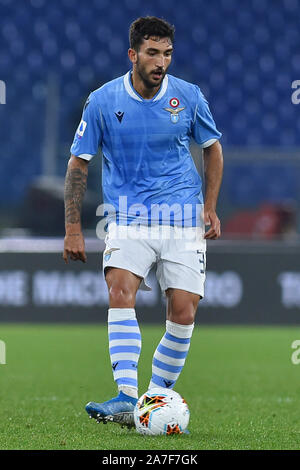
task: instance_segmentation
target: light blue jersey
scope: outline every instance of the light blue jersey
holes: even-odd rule
[[[143,98],[133,89],[130,71],[126,75],[111,81],[91,93],[85,105],[82,117],[71,148],[71,154],[89,161],[102,148],[103,160],[102,185],[104,203],[108,205],[110,221],[115,215],[117,223],[131,223],[138,215],[138,223],[155,223],[185,226],[190,225],[197,226],[197,215],[196,206],[203,205],[202,182],[193,161],[189,148],[192,137],[203,148],[209,146],[222,136],[217,129],[206,101],[198,86],[194,85],[170,75],[166,75],[157,94],[150,101]],[[162,206],[168,209],[161,210]],[[166,215],[170,216],[168,222]]]

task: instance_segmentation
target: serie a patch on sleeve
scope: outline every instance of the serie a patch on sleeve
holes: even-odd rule
[[[82,119],[78,127],[77,132],[78,137],[81,138],[84,134],[85,130],[87,126],[87,122],[83,120]]]

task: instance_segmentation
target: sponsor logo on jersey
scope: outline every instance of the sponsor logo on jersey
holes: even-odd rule
[[[124,115],[124,112],[119,111],[115,113],[116,116],[119,122],[121,123]]]
[[[78,127],[77,134],[79,138],[82,138],[83,135],[87,126],[87,122],[83,120],[82,119]]]

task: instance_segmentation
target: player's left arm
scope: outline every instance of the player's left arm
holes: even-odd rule
[[[221,234],[220,221],[216,213],[217,201],[222,179],[223,169],[223,163],[222,148],[219,140],[222,135],[217,129],[207,101],[197,85],[194,88],[196,98],[194,115],[192,123],[192,138],[203,148],[204,168],[205,189],[204,212],[204,224],[211,226],[204,236],[205,239],[215,239],[219,238]]]
[[[204,219],[205,226],[210,226],[209,230],[206,232],[204,238],[213,240],[219,238],[221,234],[221,224],[216,212],[217,202],[223,175],[223,160],[222,147],[218,139],[215,143],[203,149],[203,150],[205,185]]]

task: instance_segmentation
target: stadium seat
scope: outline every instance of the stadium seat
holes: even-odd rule
[[[297,11],[298,2],[287,0],[272,3],[272,9],[268,8],[266,0],[254,0],[250,2],[242,2],[237,10],[235,0],[220,0],[218,14],[213,2],[204,4],[196,0],[189,0],[174,7],[172,0],[165,0],[160,6],[153,0],[143,4],[138,0],[117,1],[95,0],[86,3],[69,0],[48,2],[44,0],[33,0],[21,2],[16,9],[12,0],[2,0],[1,5],[0,78],[8,83],[7,92],[8,109],[0,108],[1,129],[4,135],[14,135],[14,145],[9,146],[10,157],[17,167],[20,160],[36,160],[35,169],[39,168],[44,140],[45,104],[49,74],[55,74],[58,80],[60,97],[58,159],[65,159],[65,154],[72,138],[74,118],[78,112],[78,106],[97,85],[126,72],[130,68],[127,56],[128,40],[128,27],[137,14],[153,14],[164,17],[176,25],[177,36],[172,73],[200,85],[211,106],[217,124],[224,136],[223,144],[227,146],[272,147],[300,146],[300,126],[299,109],[290,103],[291,83],[300,74],[300,63],[298,46],[300,39]],[[5,190],[5,200],[15,200],[22,197],[21,190],[15,194],[14,175],[2,172],[0,179],[0,194]],[[249,181],[241,189],[242,200],[250,198],[246,193],[253,184]],[[19,136],[15,130],[19,122]],[[26,131],[22,130],[25,122]]]

